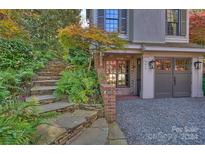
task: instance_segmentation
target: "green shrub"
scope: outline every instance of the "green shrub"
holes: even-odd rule
[[[68,59],[67,60],[69,64],[82,67],[88,67],[89,61],[89,55],[85,52],[79,49],[73,48],[75,49],[69,49]]]
[[[50,117],[54,116],[54,113],[44,114],[40,114],[37,106],[38,104],[36,101],[24,102],[19,101],[15,100],[11,100],[0,105],[0,144],[32,144],[32,138],[34,134],[36,131],[36,127],[41,124],[46,122]]]
[[[25,70],[22,70],[18,72],[18,77],[22,83],[27,82],[32,80],[34,74],[33,70],[29,69]]]
[[[42,68],[43,68],[48,61],[55,57],[55,53],[51,51],[33,51],[32,45],[31,45],[25,41],[17,39],[4,39],[0,38],[0,86],[1,84],[0,93],[0,99],[3,100],[8,98],[8,94],[11,97],[18,95],[26,84],[26,82],[30,82],[34,74]]]
[[[56,92],[57,96],[61,97],[62,96],[67,95],[70,100],[71,101],[75,103],[99,103],[99,86],[97,80],[96,75],[94,71],[87,71],[86,69],[82,68],[78,68],[78,69],[67,71],[64,72],[61,78],[57,84],[57,88]]]
[[[27,43],[27,42],[20,40],[16,40],[0,39],[0,69],[4,70],[10,68],[14,69],[18,69],[25,66],[28,61],[32,60],[33,56],[32,46]]]
[[[1,86],[12,94],[15,94],[13,95],[17,94],[20,88],[21,87],[18,87],[20,83],[19,79],[16,76],[15,72],[11,71],[3,71],[5,72],[0,72],[0,82]]]
[[[10,92],[6,89],[5,85],[4,87],[0,81],[0,104],[5,100],[7,100],[9,98],[10,94]]]

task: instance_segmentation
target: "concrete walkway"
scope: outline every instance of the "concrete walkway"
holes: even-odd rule
[[[205,98],[172,98],[168,99],[147,99],[143,100],[141,99],[129,100],[117,101],[117,121],[120,127],[124,133],[126,138],[127,138],[128,144],[205,144]]]

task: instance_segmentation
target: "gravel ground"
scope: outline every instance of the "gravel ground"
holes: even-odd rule
[[[129,144],[177,144],[205,144],[205,98],[171,98],[169,99],[147,99],[143,100],[139,99],[134,100],[118,101],[117,104],[117,121],[125,135]]]

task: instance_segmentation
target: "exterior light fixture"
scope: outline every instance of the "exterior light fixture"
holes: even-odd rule
[[[194,62],[194,65],[195,69],[200,69],[201,67],[202,62],[198,61]]]
[[[151,60],[149,63],[149,67],[150,69],[154,69],[155,67],[155,63],[156,61],[155,60]]]

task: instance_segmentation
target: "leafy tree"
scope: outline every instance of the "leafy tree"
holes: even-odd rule
[[[205,11],[203,10],[201,11],[192,11],[190,18],[190,41],[193,43],[202,44],[200,45],[205,45]]]
[[[109,49],[123,48],[123,47],[126,42],[120,38],[119,38],[117,33],[107,33],[102,30],[95,27],[82,28],[80,25],[76,24],[75,25],[71,25],[59,30],[59,36],[58,34],[61,43],[66,51],[69,49],[76,48],[78,48],[82,50],[88,54],[89,55],[90,63],[88,68],[90,69],[91,65],[91,63],[93,60],[93,55],[96,53],[100,53]]]
[[[47,10],[15,10],[11,12],[11,18],[17,22],[20,25],[27,31],[29,32],[31,41],[35,43],[35,47],[42,49],[41,48],[47,49],[46,48],[54,49],[58,49],[59,47],[57,36],[57,30],[71,24],[78,23],[80,22],[80,10],[75,9],[75,10],[70,9],[66,10],[60,10],[51,9]]]
[[[12,11],[10,10],[0,10],[0,37],[3,38],[11,39],[12,38],[28,38],[28,33],[22,29],[22,27],[17,24],[13,19],[11,19],[10,15]]]

